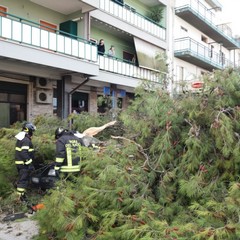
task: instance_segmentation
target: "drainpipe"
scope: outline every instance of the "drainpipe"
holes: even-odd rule
[[[68,96],[69,102],[69,116],[72,112],[72,94],[78,89],[90,80],[87,76],[87,78],[85,80],[71,91]],[[72,126],[72,122],[70,120],[69,124],[70,130]]]

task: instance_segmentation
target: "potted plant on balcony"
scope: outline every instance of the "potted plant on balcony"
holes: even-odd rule
[[[164,10],[162,6],[158,6],[160,7],[156,7],[152,8],[152,9],[148,16],[151,20],[157,23],[160,23],[161,19],[162,21],[163,15],[163,10]]]

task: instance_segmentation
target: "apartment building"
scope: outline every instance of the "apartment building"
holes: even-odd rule
[[[222,8],[221,2],[214,0],[175,0],[174,37],[174,88],[175,92],[188,91],[195,91],[199,88],[194,88],[194,83],[201,83],[201,77],[203,74],[228,67],[239,67],[239,43],[233,34],[229,24],[221,20]],[[201,86],[201,84],[195,84],[196,87]]]
[[[133,96],[134,89],[143,79],[147,79],[157,84],[161,84],[162,80],[167,76],[159,70],[158,64],[155,60],[156,54],[165,54],[173,57],[171,32],[173,28],[171,24],[173,13],[172,1],[160,0],[79,0],[0,0],[0,106],[1,110],[0,119],[0,127],[8,126],[17,121],[31,120],[40,114],[55,114],[61,118],[65,118],[74,111],[80,111],[97,112],[102,110],[98,102],[99,97],[108,96],[112,98],[112,106],[126,107]],[[104,39],[105,47],[105,54],[98,54],[97,45],[100,39]],[[151,14],[156,13],[156,9],[161,9],[161,18],[157,20],[152,18]],[[108,49],[114,44],[116,55],[112,57],[108,55]]]
[[[104,107],[98,99],[111,98],[113,108],[119,107],[124,109],[133,97],[134,89],[145,79],[149,80],[156,84],[162,84],[168,71],[169,91],[178,93],[184,90],[196,91],[192,84],[201,81],[201,76],[216,69],[223,69],[228,66],[239,67],[239,42],[235,38],[228,24],[220,21],[222,6],[217,0],[70,0],[0,0],[0,127],[8,126],[17,121],[31,120],[40,114],[55,114],[61,118],[66,118],[70,113],[86,111],[94,113],[104,111]],[[167,55],[167,71],[162,71],[159,62],[155,60],[156,55]],[[97,46],[100,40],[104,38],[105,54],[99,54]],[[115,49],[115,57],[108,56],[108,49],[113,45]]]

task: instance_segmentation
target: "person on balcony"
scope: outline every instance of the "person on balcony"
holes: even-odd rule
[[[111,45],[110,49],[108,51],[108,56],[111,57],[115,57],[115,49],[113,45]]]
[[[98,46],[98,54],[103,56],[105,52],[105,50],[104,39],[100,39]]]

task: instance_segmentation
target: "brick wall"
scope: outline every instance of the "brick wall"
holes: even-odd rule
[[[39,115],[44,115],[42,114],[49,115],[53,115],[53,106],[52,102],[53,98],[53,89],[41,89],[34,87],[36,88],[32,88],[32,90],[28,89],[30,90],[29,99],[29,108],[28,107],[29,115],[28,113],[30,122],[31,121]],[[39,94],[42,91],[48,94],[48,98],[51,103],[42,103],[38,102]]]
[[[89,94],[89,112],[92,113],[97,113],[97,88],[93,87],[91,87],[91,90]]]

